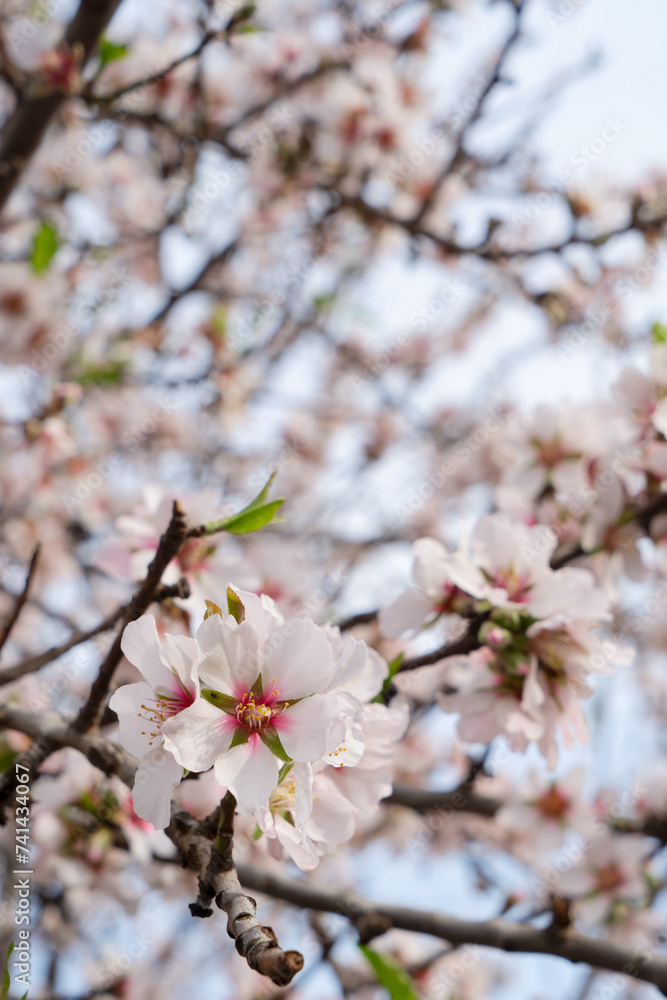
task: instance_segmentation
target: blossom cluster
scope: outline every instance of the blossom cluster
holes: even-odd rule
[[[603,643],[593,630],[611,617],[610,602],[589,571],[574,566],[553,570],[549,562],[558,540],[547,526],[515,524],[503,513],[483,517],[457,552],[449,552],[436,539],[424,538],[415,543],[414,578],[418,588],[402,595],[380,613],[380,626],[389,637],[430,624],[442,615],[456,614],[474,621],[478,627],[478,647],[466,655],[450,656],[434,666],[423,667],[395,678],[399,689],[407,694],[436,695],[443,709],[460,713],[459,734],[464,740],[487,743],[503,732],[514,749],[524,750],[530,742],[537,742],[551,768],[557,761],[556,731],[560,730],[567,745],[586,739],[587,727],[580,700],[591,693],[589,675],[610,672],[610,660],[628,658],[610,642]]]
[[[390,791],[392,748],[407,727],[406,706],[393,708],[376,701],[388,672],[386,663],[373,649],[332,627],[320,627],[308,619],[284,620],[270,596],[228,589],[229,615],[212,603],[194,638],[167,634],[161,643],[153,616],[146,616],[126,627],[122,647],[127,659],[139,669],[145,680],[118,688],[109,703],[119,718],[119,737],[123,746],[140,759],[133,795],[136,813],[159,829],[169,825],[171,794],[186,772],[205,772],[212,768],[218,785],[234,794],[240,814],[254,818],[260,830],[277,841],[302,868],[313,868],[328,846],[346,842],[354,833],[357,818],[367,817]]]

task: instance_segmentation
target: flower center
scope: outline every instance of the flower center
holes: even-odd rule
[[[155,699],[149,699],[147,704],[141,704],[140,708],[139,717],[145,719],[150,725],[150,731],[142,731],[141,735],[149,736],[149,745],[153,746],[154,741],[161,736],[161,727],[166,720],[182,711],[194,702],[194,692],[185,690],[178,681],[178,688],[173,694],[168,694],[155,692]]]
[[[495,575],[494,583],[496,587],[502,588],[506,590],[510,600],[514,602],[525,602],[530,586],[527,579],[519,574],[512,567],[507,570],[499,570]]]
[[[281,813],[286,810],[294,810],[296,801],[295,796],[295,783],[293,779],[286,779],[283,783],[272,791],[269,800],[269,807],[272,812],[277,812]]]
[[[596,873],[597,890],[600,892],[610,892],[620,887],[624,881],[624,877],[620,868],[614,864],[610,864],[605,867],[600,869]]]
[[[268,705],[262,700],[256,700],[255,696],[251,694],[244,694],[242,699],[238,704],[236,711],[236,716],[238,723],[251,732],[255,732],[269,725],[272,719],[276,713],[274,709]]]
[[[546,817],[553,819],[562,819],[568,810],[569,804],[569,798],[554,786],[538,800],[537,805],[540,812]]]

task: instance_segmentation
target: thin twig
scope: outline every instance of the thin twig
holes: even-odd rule
[[[24,606],[28,599],[30,590],[37,567],[40,551],[40,546],[38,543],[32,555],[23,590],[16,601],[12,612],[8,621],[0,634],[0,651],[2,650]]]

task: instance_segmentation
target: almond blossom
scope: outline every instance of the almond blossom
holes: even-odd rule
[[[137,815],[151,823],[157,830],[169,824],[171,792],[183,777],[183,768],[165,748],[163,727],[167,721],[181,713],[196,701],[199,686],[195,668],[199,653],[195,640],[186,636],[165,635],[164,644],[160,641],[154,616],[148,615],[126,625],[122,640],[122,650],[126,657],[143,675],[144,681],[126,685],[116,690],[110,701],[110,706],[119,718],[119,740],[124,748],[140,759],[133,792],[133,803]]]
[[[643,900],[647,896],[648,887],[644,874],[647,860],[652,850],[651,840],[635,835],[615,835],[608,830],[595,840],[577,865],[562,874],[558,892],[567,898],[573,899],[576,915],[583,923],[593,926],[609,918],[616,901],[634,902]]]
[[[580,700],[592,693],[587,681],[589,674],[610,672],[610,661],[626,659],[628,654],[611,643],[604,643],[591,629],[610,618],[609,600],[587,570],[568,567],[553,571],[548,562],[557,540],[553,532],[541,525],[530,527],[512,522],[505,514],[484,516],[458,552],[450,554],[437,544],[420,547],[419,555],[436,577],[446,572],[448,580],[463,594],[478,599],[477,609],[490,615],[477,634],[481,647],[467,656],[450,657],[439,664],[417,670],[414,677],[397,677],[396,684],[403,693],[423,697],[430,684],[444,710],[460,712],[459,733],[464,740],[488,742],[503,732],[515,749],[525,750],[529,742],[537,742],[552,768],[557,760],[556,730],[560,730],[567,746],[587,739],[587,727]]]
[[[357,763],[363,751],[359,730],[353,723],[360,704],[356,698],[338,689],[366,666],[368,656],[363,643],[343,643],[336,658],[328,634],[308,619],[284,621],[271,598],[229,589],[240,610],[238,618],[212,613],[197,631],[196,640],[200,653],[197,667],[202,697],[164,725],[165,746],[186,769],[200,772],[213,766],[217,781],[235,794],[242,815],[264,807],[278,782],[282,763],[309,763],[333,752],[343,765]]]

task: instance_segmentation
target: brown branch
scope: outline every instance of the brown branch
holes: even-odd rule
[[[525,5],[524,0],[517,3],[512,2],[515,12],[515,18],[513,28],[497,57],[492,74],[476,99],[473,109],[456,136],[454,149],[450,157],[439,173],[431,188],[412,220],[413,224],[418,225],[426,215],[432,206],[444,181],[460,166],[467,156],[464,144],[469,131],[478,120],[483,112],[486,101],[501,80],[504,66],[509,55],[520,36],[522,15]]]
[[[442,914],[374,903],[352,894],[346,895],[315,888],[305,880],[286,879],[248,866],[239,866],[238,871],[242,884],[250,889],[304,908],[340,914],[356,925],[361,921],[425,934],[442,939],[453,945],[472,944],[510,952],[541,953],[560,957],[574,963],[582,962],[594,967],[619,972],[655,985],[667,996],[667,958],[649,953],[647,949],[625,947],[608,940],[590,938],[570,930],[558,934],[552,927],[544,929],[502,920],[466,921]]]
[[[420,813],[442,810],[442,811],[466,812],[493,818],[503,804],[501,800],[476,793],[465,782],[457,788],[450,791],[440,791],[428,789],[413,788],[409,786],[394,785],[391,795],[382,800],[383,804],[406,806]]]
[[[349,630],[358,625],[370,623],[376,621],[379,613],[378,609],[373,611],[359,613],[342,620],[337,624],[341,632]]]
[[[345,896],[311,887],[306,880],[285,879],[247,866],[238,866],[238,878],[245,887],[304,908],[341,914],[360,928],[376,928],[376,934],[393,927],[438,937],[453,945],[474,944],[514,952],[543,953],[625,974],[654,984],[667,996],[667,958],[648,953],[645,948],[633,949],[623,947],[608,940],[588,938],[569,929],[559,934],[552,928],[545,929],[498,920],[476,922],[459,920],[442,914],[372,903],[356,896]],[[84,754],[91,763],[108,774],[116,774],[131,788],[134,780],[137,763],[120,748],[97,734],[78,733],[55,712],[29,712],[0,704],[0,725],[48,742],[50,747],[72,746]],[[186,866],[199,874],[208,872],[217,829],[209,822],[198,823],[184,810],[173,806],[172,821],[166,832],[185,857]],[[237,949],[242,954],[260,940],[254,915],[255,903],[241,891],[236,875],[223,879],[224,872],[216,873],[220,862],[214,861],[214,899],[228,914],[228,919],[240,933],[242,940],[237,937]],[[260,965],[279,975],[295,974],[296,953],[282,952],[275,944],[270,929],[258,928],[266,932],[266,943],[254,955]],[[220,897],[223,886],[228,895]]]
[[[232,857],[233,823],[235,800],[227,794],[223,800],[215,844],[202,831],[202,826],[185,810],[173,808],[171,822],[165,832],[176,846],[183,860],[183,865],[197,874],[199,891],[197,901],[189,906],[193,916],[208,917],[213,912],[209,904],[215,899],[216,905],[227,914],[227,932],[236,943],[236,949],[252,969],[269,978],[280,987],[290,983],[296,973],[303,968],[303,956],[297,951],[282,951],[272,928],[260,925],[256,918],[256,902],[242,890]]]
[[[125,608],[121,607],[95,627],[87,631],[77,631],[65,642],[57,646],[52,647],[44,652],[25,659],[0,673],[0,686],[12,682],[29,673],[35,672],[45,665],[54,661],[76,646],[86,642],[112,627],[125,612]]]
[[[149,565],[145,579],[125,610],[124,622],[113,644],[101,666],[96,680],[93,682],[88,700],[82,707],[74,724],[76,730],[82,732],[93,728],[99,721],[114,672],[122,657],[121,643],[125,626],[144,614],[154,599],[160,585],[162,576],[168,565],[178,552],[186,536],[187,528],[184,514],[177,501],[174,501],[171,520],[167,529],[161,537],[154,557]]]
[[[447,254],[458,257],[469,255],[492,262],[534,257],[550,253],[560,253],[572,245],[601,246],[614,237],[633,231],[657,230],[667,223],[667,213],[645,220],[639,218],[635,212],[626,225],[591,236],[580,235],[575,232],[559,243],[535,247],[504,248],[497,246],[490,246],[487,238],[475,245],[464,246],[425,227],[413,217],[405,218],[397,216],[386,210],[369,204],[359,195],[351,195],[342,192],[333,185],[322,182],[318,187],[333,196],[340,207],[352,209],[368,224],[382,223],[399,227],[412,236],[427,239]]]
[[[0,651],[2,650],[13,628],[16,623],[23,608],[28,599],[31,586],[36,572],[40,551],[40,546],[38,543],[32,555],[23,589],[17,598],[12,612],[7,622],[0,633]]]
[[[6,203],[28,162],[38,147],[49,124],[69,95],[58,91],[43,96],[33,97],[22,95],[2,130],[0,141],[0,212]],[[94,52],[100,36],[109,23],[122,0],[82,0],[76,15],[70,23],[65,34],[65,41],[70,48],[79,45],[83,47],[83,62],[84,66]]]

